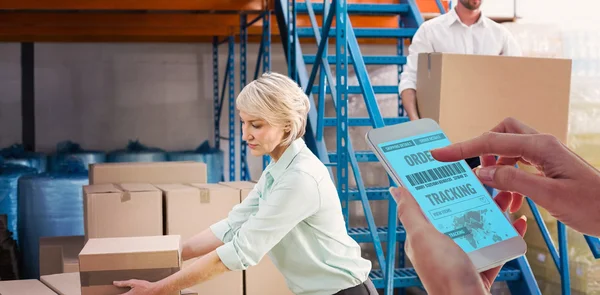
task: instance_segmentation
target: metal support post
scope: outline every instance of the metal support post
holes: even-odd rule
[[[213,63],[213,94],[214,114],[214,145],[216,149],[220,149],[220,112],[219,89],[219,78],[218,55],[218,37],[213,37],[212,49]]]
[[[247,58],[247,15],[243,13],[240,17],[240,91],[246,85],[247,63],[246,56]],[[240,180],[245,181],[250,179],[249,170],[247,163],[247,147],[246,142],[242,139],[240,139]],[[243,129],[240,121],[240,135],[243,136]]]
[[[270,10],[267,7],[263,21],[263,51],[264,49],[263,56],[263,72],[268,73],[271,71],[271,28],[270,24],[271,16]],[[269,164],[270,160],[270,156],[266,155],[263,158],[263,168],[266,168]]]
[[[235,163],[235,151],[236,153],[235,144],[235,100],[235,84],[234,75],[235,77],[234,68],[234,49],[235,41],[233,36],[230,36],[228,43],[228,70],[229,104],[229,180],[233,182],[236,178]]]

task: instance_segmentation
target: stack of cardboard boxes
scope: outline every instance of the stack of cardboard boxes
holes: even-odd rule
[[[166,163],[123,163],[95,164],[90,167],[90,185],[83,187],[84,197],[84,219],[85,237],[48,237],[40,240],[40,281],[32,280],[13,282],[0,282],[0,295],[23,294],[24,288],[32,294],[77,294],[86,295],[109,294],[121,294],[128,289],[116,288],[111,282],[118,280],[138,279],[156,281],[189,266],[194,260],[182,262],[181,251],[183,242],[227,216],[230,210],[247,196],[255,185],[251,182],[234,182],[215,184],[207,184],[206,164],[187,162],[170,162]],[[259,264],[243,272],[235,271],[220,275],[207,282],[192,287],[180,294],[265,295],[292,294],[287,287],[283,277],[266,255]]]

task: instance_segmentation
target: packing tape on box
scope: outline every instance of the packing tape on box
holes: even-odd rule
[[[209,190],[205,189],[201,189],[200,192],[200,203],[204,204],[205,203],[210,203],[210,195]]]
[[[120,198],[121,202],[126,202],[130,200],[131,200],[131,196],[130,192],[126,190],[119,184],[115,184],[115,185],[121,192]]]
[[[93,271],[81,272],[80,275],[81,287],[112,285],[114,281],[120,281],[132,279],[137,279],[149,281],[151,282],[158,281],[171,275],[179,271],[179,268],[159,268],[155,269],[142,269],[120,270]]]

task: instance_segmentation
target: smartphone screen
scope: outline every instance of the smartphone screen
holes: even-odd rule
[[[474,251],[517,236],[517,232],[497,206],[485,188],[464,161],[449,163],[436,161],[430,154],[430,150],[449,145],[450,142],[442,131],[437,131],[379,144],[379,148],[392,168],[402,180],[403,184],[413,195],[426,216],[439,231],[450,237],[467,253]]]

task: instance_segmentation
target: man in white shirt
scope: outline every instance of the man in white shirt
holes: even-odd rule
[[[447,13],[425,22],[419,27],[412,40],[406,66],[404,66],[399,85],[399,90],[404,108],[410,120],[420,119],[418,112],[416,87],[417,83],[417,66],[419,53],[440,52],[449,53],[483,55],[497,55],[520,56],[521,50],[510,32],[503,26],[482,15],[480,7],[483,0],[459,0],[455,8]],[[468,161],[472,168],[479,165],[478,158]]]

